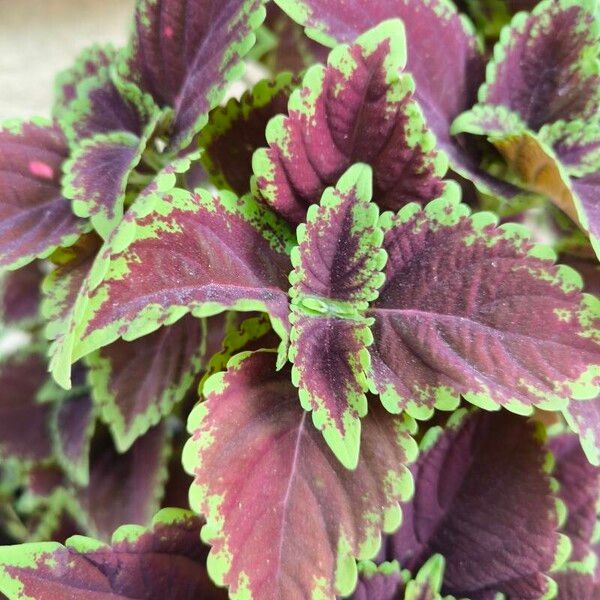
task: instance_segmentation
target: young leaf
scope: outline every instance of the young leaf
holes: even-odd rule
[[[238,77],[243,69],[242,60],[256,42],[253,31],[260,26],[266,15],[262,0],[210,0],[199,3],[192,0],[138,0],[132,36],[127,51],[122,58],[120,73],[152,96],[161,107],[170,106],[175,110],[169,138],[172,151],[185,148],[206,123],[209,111],[219,104],[230,82]]]
[[[252,156],[254,151],[266,144],[265,129],[270,119],[278,114],[285,112],[291,92],[296,82],[290,73],[281,73],[272,81],[264,80],[255,85],[251,91],[247,91],[239,100],[232,98],[224,107],[218,107],[210,113],[208,124],[203,129],[198,139],[200,147],[204,149],[202,161],[214,184],[221,189],[229,189],[239,195],[247,194],[250,190],[250,181],[252,174]]]
[[[513,20],[510,27],[502,32],[499,43],[495,46],[493,61],[487,66],[486,82],[480,89],[478,97],[480,104],[501,105],[519,115],[531,130],[536,131],[546,124],[561,120],[569,121],[578,118],[586,119],[595,115],[600,101],[600,71],[597,61],[597,48],[600,31],[596,13],[596,3],[592,0],[545,0],[537,5],[530,14],[520,13]]]
[[[0,267],[15,269],[27,264],[37,257],[44,258],[59,246],[72,244],[87,227],[86,222],[78,218],[72,213],[69,201],[64,198],[61,192],[61,167],[68,153],[66,141],[57,125],[41,120],[33,120],[29,122],[17,122],[6,124],[0,130],[0,187],[3,191],[0,201]]]
[[[519,190],[489,175],[480,168],[481,155],[475,146],[450,135],[450,125],[454,118],[474,104],[478,87],[484,79],[484,58],[472,26],[466,18],[458,13],[454,5],[447,0],[380,0],[376,3],[350,2],[343,0],[276,0],[277,4],[295,20],[306,27],[307,35],[333,48],[337,43],[352,43],[357,36],[387,19],[401,19],[406,31],[407,61],[406,70],[415,78],[415,96],[437,141],[437,147],[446,154],[453,169],[476,184],[481,191],[507,197],[514,196]]]
[[[407,583],[404,595],[404,600],[443,600],[440,592],[442,587],[445,564],[445,559],[439,554],[431,556],[419,570],[415,578]],[[446,600],[453,600],[449,595]]]
[[[42,351],[33,349],[4,357],[0,363],[0,388],[2,392],[0,399],[0,455],[3,460],[12,457],[25,461],[40,461],[51,456],[51,446],[48,426],[51,409],[50,404],[38,402],[36,397],[47,379],[47,362]]]
[[[524,419],[507,412],[459,411],[452,416],[445,428],[434,427],[423,438],[420,458],[413,468],[416,490],[412,504],[406,507],[403,525],[398,532],[387,540],[386,560],[395,560],[413,572],[417,571],[432,554],[438,553],[445,557],[446,567],[442,592],[477,600],[487,600],[500,591],[509,597],[531,600],[545,598],[555,587],[546,574],[566,560],[570,546],[567,538],[557,533],[561,514],[553,491],[554,485],[548,473],[548,455],[538,430]]]
[[[105,238],[122,218],[125,191],[131,175],[141,159],[150,137],[154,134],[160,120],[164,116],[148,94],[144,94],[133,85],[113,77],[111,70],[107,67],[99,70],[98,74],[83,81],[77,86],[77,98],[71,105],[69,115],[63,119],[63,125],[72,146],[72,153],[64,168],[63,188],[66,196],[71,199],[74,212],[80,217],[89,217],[97,231]]]
[[[201,188],[195,193],[177,189],[167,194],[153,194],[139,199],[129,211],[96,261],[76,307],[72,310],[69,331],[59,344],[52,365],[57,381],[67,386],[69,365],[77,359],[122,337],[129,341],[153,332],[162,325],[173,323],[189,312],[198,317],[213,315],[228,309],[269,312],[277,331],[283,338],[287,336],[288,305],[285,290],[290,264],[287,252],[291,244],[291,234],[285,224],[248,196],[238,199],[227,191],[214,196]]]
[[[291,288],[292,321],[291,342],[289,356],[294,365],[292,372],[293,381],[299,388],[300,401],[305,409],[313,411],[313,423],[323,434],[334,453],[347,468],[355,468],[358,462],[360,439],[360,419],[367,413],[367,374],[369,367],[369,355],[366,348],[372,341],[367,321],[362,313],[376,296],[384,278],[381,272],[386,260],[385,252],[380,248],[384,235],[378,225],[378,211],[376,205],[370,202],[372,194],[372,173],[369,166],[358,164],[349,169],[334,188],[329,188],[324,192],[320,205],[312,205],[307,212],[307,223],[299,226],[297,234],[299,245],[292,252],[293,271],[290,276]]]
[[[469,209],[454,198],[453,188],[448,187],[446,196],[436,200],[423,209],[414,204],[406,207],[396,215],[384,214],[381,221],[385,234],[384,246],[389,256],[385,271],[386,281],[367,314],[376,320],[371,328],[375,340],[371,348],[373,390],[380,394],[384,405],[392,412],[406,411],[418,418],[430,416],[434,406],[445,409],[456,407],[460,396],[486,409],[504,407],[521,414],[531,414],[533,406],[556,410],[563,408],[570,397],[589,398],[597,394],[599,347],[594,335],[599,306],[593,297],[581,294],[582,280],[570,267],[553,265],[554,253],[548,248],[532,245],[526,230],[513,224],[496,227],[494,216],[486,212],[469,216]]]
[[[77,57],[73,65],[63,71],[59,72],[55,80],[55,97],[52,112],[53,117],[63,124],[63,118],[68,117],[72,102],[77,98],[77,86],[84,80],[98,75],[100,71],[108,67],[115,60],[116,52],[111,46],[104,46],[94,45],[83,50]]]
[[[259,193],[289,222],[296,225],[304,221],[307,208],[318,201],[327,186],[334,185],[340,177],[353,163],[364,162],[373,166],[374,174],[375,201],[384,208],[397,209],[412,200],[430,200],[438,196],[442,188],[441,178],[446,170],[446,160],[435,152],[435,138],[426,128],[419,107],[412,99],[414,85],[411,77],[401,72],[407,59],[402,23],[394,20],[385,22],[359,37],[354,44],[337,47],[329,56],[327,66],[316,65],[307,72],[300,88],[293,93],[288,104],[288,117],[278,116],[268,124],[266,135],[270,148],[258,150],[252,159]]]
[[[101,417],[111,430],[117,449],[124,453],[137,438],[171,412],[174,406],[183,399],[201,368],[201,364],[205,351],[206,323],[187,314],[178,322],[132,342],[119,340],[86,357],[90,370],[90,380],[94,402],[100,407]]]
[[[38,262],[33,262],[23,268],[3,274],[0,278],[0,322],[10,326],[27,327],[39,320],[40,304],[41,297],[40,288],[44,274]]]
[[[78,491],[78,500],[85,515],[88,530],[102,539],[108,539],[112,531],[122,523],[132,523],[146,525],[159,508],[167,475],[167,468],[170,452],[170,436],[166,424],[162,423],[141,436],[125,454],[118,453],[110,436],[102,432],[94,438],[90,454],[90,465],[89,486]]]
[[[55,404],[50,423],[51,434],[54,452],[61,466],[73,482],[83,486],[88,485],[89,473],[89,455],[92,436],[94,432],[96,416],[91,398],[88,392],[83,390]]]
[[[156,514],[149,529],[134,525],[123,525],[114,532],[110,545],[83,536],[75,536],[68,539],[65,546],[52,542],[0,547],[0,590],[11,600],[70,600],[75,597],[79,600],[126,600],[137,599],[152,600],[200,598],[204,600],[223,600],[227,597],[210,582],[204,566],[206,551],[198,540],[201,521],[187,510],[165,509]]]
[[[297,393],[291,384],[289,367],[276,372],[276,353],[264,352],[239,354],[230,361],[227,372],[215,375],[205,384],[204,393],[207,400],[196,407],[190,416],[188,427],[193,436],[184,449],[183,465],[196,478],[189,495],[192,508],[206,515],[207,522],[202,535],[213,547],[208,559],[208,571],[218,584],[230,586],[230,593],[253,598],[333,597],[334,593],[348,595],[356,584],[356,564],[354,558],[371,559],[378,552],[381,531],[392,531],[400,524],[399,503],[410,497],[412,486],[406,465],[416,458],[416,446],[411,436],[411,420],[385,417],[377,405],[363,421],[361,458],[355,471],[346,470],[331,452],[298,403]],[[317,528],[307,527],[306,523],[321,523]]]

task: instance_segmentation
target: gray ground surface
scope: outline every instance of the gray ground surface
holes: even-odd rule
[[[133,0],[0,0],[0,121],[10,118],[37,115],[48,115],[52,96],[52,86],[55,73],[69,65],[80,49],[95,42],[110,42],[122,44],[126,37],[132,16]]]

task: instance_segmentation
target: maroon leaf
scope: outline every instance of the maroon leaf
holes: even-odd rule
[[[0,321],[8,325],[25,327],[37,321],[39,317],[41,295],[40,288],[44,274],[38,262],[34,262],[16,271],[7,272],[0,280]]]
[[[369,560],[378,552],[381,530],[391,530],[398,526],[400,515],[398,503],[411,495],[411,484],[405,464],[415,457],[415,445],[409,433],[410,421],[385,416],[375,405],[363,422],[361,459],[355,471],[346,470],[336,459],[299,405],[295,388],[291,385],[289,368],[276,372],[276,353],[265,351],[238,355],[230,361],[227,372],[215,375],[205,385],[204,394],[207,399],[190,414],[189,428],[193,436],[184,449],[183,466],[196,477],[190,493],[191,506],[208,517],[203,537],[213,545],[208,561],[208,571],[219,585],[228,585],[232,594],[244,592],[255,598],[306,598],[318,592],[324,597],[350,593],[356,584],[356,566],[353,556]],[[319,527],[307,527],[307,523],[320,523]]]
[[[365,162],[374,168],[374,200],[383,208],[396,209],[413,200],[429,201],[439,195],[443,187],[441,179],[446,170],[446,160],[435,152],[435,139],[425,126],[420,110],[412,98],[414,85],[410,76],[402,73],[406,58],[402,24],[398,21],[389,21],[362,35],[353,45],[337,47],[330,55],[327,66],[317,65],[307,72],[300,88],[293,93],[288,104],[288,117],[276,117],[267,126],[268,149],[257,151],[253,160],[257,189],[271,205],[293,225],[303,222],[308,206],[319,201],[325,188],[335,184],[343,173],[355,162]]]
[[[563,412],[566,419],[571,429],[579,435],[581,443],[589,461],[596,466],[600,466],[600,395],[594,398],[587,400],[570,400]]]
[[[115,531],[110,545],[83,536],[74,536],[66,541],[66,547],[54,542],[50,542],[0,548],[0,589],[5,592],[10,600],[16,600],[27,597],[36,600],[157,600],[186,600],[194,598],[205,600],[225,600],[227,596],[210,582],[204,565],[206,550],[199,542],[200,520],[189,512],[175,509],[165,509],[157,514],[148,529],[133,525],[124,525]]]
[[[557,533],[560,524],[551,479],[547,471],[547,454],[534,425],[519,417],[503,411],[498,413],[458,411],[443,429],[435,427],[423,438],[421,455],[414,467],[416,490],[412,504],[406,507],[404,523],[398,532],[388,539],[386,557],[415,572],[434,553],[442,554],[447,559],[442,592],[478,600],[494,598],[494,592],[502,592],[511,598],[538,599],[552,588],[546,573],[564,561],[570,548],[568,540]]]
[[[0,128],[0,188],[3,192],[0,202],[0,267],[17,268],[31,262],[35,257],[45,258],[58,246],[72,244],[86,227],[85,221],[78,219],[71,211],[70,203],[62,196],[61,189],[62,164],[68,153],[66,141],[58,126],[37,120],[26,123],[17,123]]]
[[[351,597],[351,600],[399,600],[403,584],[399,566],[397,562],[385,563],[377,566],[369,561],[365,561],[359,564],[359,577],[356,589]]]
[[[51,448],[49,430],[49,419],[52,405],[45,403],[38,403],[36,395],[47,381],[47,363],[42,351],[32,351],[15,354],[0,361],[0,454],[3,459],[13,457],[28,461],[38,461],[51,457]]]
[[[467,207],[444,198],[431,202],[425,210],[408,207],[396,216],[384,215],[382,222],[385,233],[384,247],[389,254],[385,284],[367,314],[375,318],[372,330],[375,341],[371,348],[373,388],[380,394],[386,407],[394,412],[406,409],[417,417],[430,415],[434,406],[447,409],[456,407],[460,394],[473,403],[492,410],[500,405],[523,414],[531,414],[533,406],[557,410],[563,408],[570,397],[590,398],[597,394],[594,371],[599,355],[594,333],[597,311],[593,298],[581,295],[581,279],[570,268],[553,266],[554,254],[546,248],[534,246],[527,238],[527,232],[515,225],[496,226],[492,214],[481,213],[469,218]]]
[[[101,539],[109,539],[112,531],[122,523],[148,524],[154,514],[159,508],[167,475],[167,465],[169,457],[169,435],[164,423],[147,432],[144,436],[140,437],[125,454],[118,454],[109,435],[101,433],[93,441],[90,457],[90,467],[89,486],[79,492],[79,501],[87,517],[87,528]]]
[[[215,185],[222,189],[230,189],[239,195],[249,192],[252,173],[252,156],[254,151],[266,144],[265,129],[270,119],[278,114],[285,112],[291,91],[296,84],[290,73],[282,73],[272,81],[261,81],[252,90],[245,93],[240,100],[233,98],[223,107],[218,107],[211,112],[208,123],[199,136],[199,145],[204,148],[202,160]]]
[[[204,0],[200,2],[192,0],[142,0],[137,3],[133,36],[124,59],[123,74],[151,95],[160,106],[172,106],[175,112],[170,135],[170,145],[175,149],[183,149],[206,123],[208,112],[219,103],[229,82],[238,76],[242,67],[241,60],[251,48],[255,40],[253,32],[263,21],[265,13],[261,0]]]
[[[456,137],[450,135],[450,126],[454,118],[474,104],[478,87],[484,80],[484,58],[472,27],[450,2],[443,0],[380,0],[376,3],[350,2],[343,0],[277,0],[277,4],[294,19],[306,27],[309,35],[318,41],[332,47],[339,43],[352,43],[357,36],[387,19],[401,19],[405,27],[408,62],[405,69],[413,75],[416,85],[415,95],[423,111],[428,125],[436,136],[438,146],[448,157],[452,168],[475,183],[482,191],[510,197],[519,192],[516,188],[489,175],[480,168],[481,156],[477,148],[462,136]]]
[[[88,358],[93,397],[96,404],[100,406],[102,419],[109,425],[118,451],[125,452],[137,438],[171,412],[174,406],[183,399],[201,368],[201,363],[205,350],[205,324],[200,320],[187,315],[178,322],[132,342],[119,340],[103,348]]]
[[[88,286],[81,294],[81,301],[72,316],[67,338],[62,340],[53,363],[53,371],[61,383],[68,385],[68,373],[71,362],[122,337],[130,341],[154,331],[164,324],[171,324],[189,312],[196,316],[210,316],[231,308],[247,311],[263,311],[269,313],[279,334],[286,338],[288,325],[287,278],[290,268],[288,252],[293,238],[289,229],[270,212],[247,196],[239,199],[226,192],[214,196],[200,188],[195,194],[180,190],[144,197],[129,210],[123,222],[93,267]]]
[[[72,480],[80,485],[87,485],[89,476],[89,455],[91,440],[94,431],[95,419],[95,413],[89,393],[83,391],[56,403],[51,426],[54,450],[61,465]]]

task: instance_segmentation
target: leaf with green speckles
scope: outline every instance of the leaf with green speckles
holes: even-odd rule
[[[339,46],[330,53],[327,65],[315,65],[305,74],[301,86],[293,92],[288,104],[288,116],[277,116],[268,123],[266,134],[269,147],[255,152],[253,163],[257,191],[276,211],[294,225],[304,222],[308,206],[318,203],[326,187],[333,185],[353,163],[363,162],[373,166],[375,203],[383,208],[396,210],[408,202],[416,200],[427,201],[437,197],[443,186],[441,178],[446,172],[447,160],[435,150],[435,138],[426,126],[420,108],[413,98],[414,84],[411,76],[403,72],[406,61],[404,30],[401,21],[390,20],[360,36],[354,44]]]
[[[308,36],[330,47],[340,43],[352,43],[361,34],[387,19],[401,20],[404,26],[407,51],[406,71],[415,79],[414,95],[422,110],[428,127],[435,136],[438,149],[446,155],[452,169],[475,184],[481,192],[509,199],[518,194],[518,188],[497,179],[481,168],[482,154],[478,146],[462,138],[450,135],[450,125],[455,118],[475,104],[477,91],[484,78],[484,56],[473,26],[465,16],[459,14],[454,4],[449,0],[379,0],[375,2],[336,0],[276,0],[277,4],[293,19],[305,27]],[[368,141],[377,148],[386,141],[375,137]],[[353,155],[353,162],[360,160],[369,162],[366,156]],[[418,196],[410,199],[429,200],[436,196],[425,198]],[[396,180],[395,163],[391,172]],[[381,177],[387,177],[384,169]]]
[[[107,65],[98,70],[97,74],[81,81],[77,86],[75,100],[71,103],[68,114],[63,117],[62,124],[71,145],[71,153],[63,168],[63,193],[71,200],[74,213],[81,217],[90,217],[92,224],[104,239],[123,216],[126,189],[134,171],[141,162],[149,140],[160,127],[167,114],[160,110],[149,95],[142,92],[132,83],[121,81]]]
[[[571,549],[569,539],[560,533],[565,510],[556,493],[557,486],[550,473],[553,462],[544,442],[544,433],[536,424],[506,411],[494,412],[460,410],[444,426],[431,428],[423,438],[420,457],[413,467],[416,488],[413,502],[405,507],[402,527],[385,541],[384,560],[395,560],[415,574],[433,554],[441,554],[445,560],[444,576],[441,580],[439,557],[429,564],[429,575],[434,575],[435,587],[441,588],[441,594],[476,600],[492,600],[500,592],[511,598],[534,600],[553,597],[556,587],[551,578],[553,571],[565,562]]]
[[[207,520],[201,536],[213,546],[207,562],[210,575],[218,584],[228,586],[232,595],[249,598],[333,598],[335,594],[348,595],[355,587],[357,574],[355,558],[371,560],[379,550],[381,531],[393,531],[399,525],[401,516],[399,502],[408,500],[413,492],[407,464],[416,459],[416,445],[412,437],[414,422],[408,417],[392,418],[375,405],[363,421],[361,457],[355,471],[350,471],[340,464],[298,403],[297,392],[291,383],[289,365],[276,372],[276,353],[266,351],[238,354],[229,363],[227,372],[214,375],[204,386],[206,401],[198,405],[190,415],[188,428],[192,436],[184,449],[183,466],[196,478],[189,493],[192,509],[204,514]]]
[[[294,384],[298,386],[301,404],[307,410],[312,410],[313,423],[321,431],[335,454],[346,467],[354,468],[358,462],[360,441],[360,419],[367,413],[367,373],[369,366],[368,346],[372,339],[364,312],[377,295],[384,278],[382,271],[386,261],[386,254],[381,248],[383,233],[378,224],[379,214],[377,206],[372,202],[372,170],[366,165],[356,164],[343,175],[335,188],[326,189],[319,205],[311,205],[307,213],[307,222],[298,227],[297,235],[299,244],[292,252],[293,271],[290,275],[291,322],[292,326],[289,356],[294,365],[292,372]]]
[[[16,269],[30,263],[36,258],[46,258],[59,246],[72,244],[89,226],[86,221],[77,217],[72,213],[70,204],[61,191],[62,166],[68,155],[67,142],[58,125],[42,120],[34,120],[27,122],[7,122],[0,127],[0,223],[0,268]]]
[[[229,84],[243,73],[243,59],[255,43],[255,31],[265,18],[264,0],[207,0],[200,2],[193,0],[137,0],[131,41],[120,59],[119,73],[150,95],[160,107],[172,107],[174,115],[168,136],[170,151],[185,149],[206,123],[209,111],[220,103]]]
[[[164,509],[157,514],[148,528],[132,525],[123,525],[114,532],[110,544],[77,535],[68,539],[64,545],[54,542],[46,542],[0,547],[0,591],[10,600],[129,600],[136,598],[147,600],[184,600],[190,598],[201,598],[205,600],[226,600],[226,595],[211,583],[205,568],[206,549],[199,543],[200,520],[188,511],[176,509]]]
[[[170,192],[153,194],[140,198],[131,208],[97,257],[70,316],[66,331],[54,346],[52,369],[58,382],[68,387],[70,364],[99,348],[106,346],[120,337],[130,341],[151,333],[163,325],[171,325],[189,312],[198,317],[210,316],[229,309],[268,312],[279,335],[285,340],[288,329],[287,275],[290,269],[289,251],[293,238],[290,229],[266,208],[247,196],[240,199],[225,191],[214,195],[200,188],[194,194],[177,188]]]
[[[55,93],[52,116],[62,124],[64,118],[68,116],[71,107],[77,96],[77,86],[84,80],[98,75],[101,70],[107,67],[114,61],[116,54],[115,50],[109,45],[104,46],[94,45],[80,52],[73,65],[57,74],[55,81]]]
[[[172,411],[175,405],[183,399],[200,371],[205,353],[206,325],[204,321],[186,314],[182,319],[137,340],[129,342],[118,340],[88,356],[86,361],[90,369],[90,379],[93,401],[99,409],[101,418],[110,428],[118,450],[124,452],[133,444],[135,440]]]
[[[588,119],[597,113],[600,100],[600,67],[598,61],[598,52],[600,36],[600,25],[596,16],[596,0],[545,0],[537,5],[530,14],[522,12],[515,16],[510,26],[503,30],[486,73],[486,82],[479,91],[478,98],[481,104],[502,106],[518,115],[531,131],[537,131],[544,125],[561,120]]]
[[[521,414],[530,414],[534,406],[555,410],[563,409],[571,397],[590,398],[596,396],[600,353],[597,337],[598,303],[590,296],[581,293],[582,281],[578,274],[568,267],[554,265],[555,255],[549,248],[533,245],[525,228],[512,224],[497,227],[495,216],[490,213],[470,214],[469,207],[458,202],[452,187],[448,186],[446,195],[421,209],[417,204],[407,206],[396,215],[384,214],[380,220],[385,234],[383,247],[388,253],[385,283],[366,314],[376,322],[371,326],[375,342],[371,347],[371,387],[380,395],[385,406],[392,412],[407,410],[416,418],[427,418],[435,407],[447,410],[457,407],[461,395],[467,400],[486,409],[502,407]]]
[[[109,134],[99,134],[86,140],[78,146],[65,165],[65,174],[63,185],[65,196],[72,200],[73,213],[81,217],[89,217],[96,230],[105,239],[122,218],[124,210],[125,194],[130,175],[140,161],[143,148],[137,136],[124,132],[116,132]]]
[[[249,192],[252,173],[252,156],[254,151],[266,144],[265,129],[269,120],[273,117],[286,111],[289,97],[297,82],[290,73],[282,73],[272,80],[264,80],[258,83],[238,100],[233,97],[224,107],[218,107],[211,112],[208,123],[199,136],[198,143],[203,150],[202,161],[214,184],[221,189],[230,189],[240,196]]]

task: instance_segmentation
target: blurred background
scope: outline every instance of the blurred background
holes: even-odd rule
[[[69,66],[79,51],[93,42],[123,44],[129,30],[134,0],[0,0],[0,121],[10,118],[37,115],[45,116],[49,114],[52,98],[53,82],[56,72]]]

